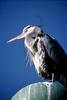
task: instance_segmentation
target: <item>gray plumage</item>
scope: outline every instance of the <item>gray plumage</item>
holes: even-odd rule
[[[24,28],[22,33],[18,36],[8,41],[9,42],[11,42],[17,39],[25,38],[25,42],[24,40],[25,46],[26,46],[28,50],[32,60],[35,66],[35,68],[38,74],[44,78],[44,79],[51,80],[52,78],[52,73],[54,73],[54,79],[57,80],[66,86],[67,84],[66,68],[67,66],[67,56],[65,52],[58,42],[58,41],[54,39],[54,38],[50,36],[46,33],[44,33],[42,29],[40,29],[42,28],[38,26],[34,26],[28,25],[28,26]]]
[[[51,79],[52,77],[52,73],[54,73],[54,79],[59,81],[65,85],[66,85],[66,78],[67,80],[66,75],[67,60],[67,56],[63,49],[57,41],[58,40],[56,40],[48,35],[49,34],[44,34],[41,38],[39,35],[39,39],[37,36],[38,39],[37,39],[32,47],[33,48],[35,52],[37,52],[40,65],[39,68],[40,66],[39,71],[39,73],[37,74],[39,74],[45,79]],[[35,58],[33,57],[37,55],[36,54],[34,55],[33,56],[31,52],[32,59],[33,58]]]

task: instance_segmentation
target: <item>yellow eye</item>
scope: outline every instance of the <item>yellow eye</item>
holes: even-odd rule
[[[24,31],[24,33],[28,31],[26,28]]]

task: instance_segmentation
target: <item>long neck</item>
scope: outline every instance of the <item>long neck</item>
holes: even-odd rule
[[[34,40],[29,36],[28,35],[25,39],[24,43],[28,50],[31,50],[29,51],[33,52],[32,47],[33,42]]]
[[[33,35],[32,36],[32,37],[29,35],[25,37],[25,39],[24,43],[28,50],[33,51],[33,48],[32,47],[34,42],[37,40],[37,37],[41,37],[39,38],[43,37],[44,34],[43,33],[39,33],[39,34],[36,35],[37,34]],[[35,36],[36,38],[34,39],[33,37]]]

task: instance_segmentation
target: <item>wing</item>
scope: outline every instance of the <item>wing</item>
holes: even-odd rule
[[[67,74],[66,76],[67,72],[67,67],[66,69],[67,65],[67,56],[65,52],[61,46],[58,42],[58,41],[51,37],[47,34],[45,34],[45,35],[42,39],[42,40],[44,43],[44,45],[49,57],[50,57],[50,64],[53,63],[53,67],[50,67],[51,71],[53,68],[53,70],[55,74],[55,79],[57,79],[58,80],[66,86],[67,86]],[[51,70],[51,68],[52,68],[52,69]]]
[[[37,71],[37,73],[39,73],[42,77],[47,78],[51,78],[52,76],[53,69],[54,67],[53,68],[54,64],[53,66],[54,63],[49,56],[45,47],[44,42],[43,40],[42,42],[42,38],[38,37],[37,38],[32,47],[33,47],[34,52],[35,50],[35,54],[36,55],[32,56],[35,67]]]
[[[51,59],[53,59],[57,64],[61,63],[64,59],[66,55],[63,49],[58,42],[58,41],[51,37],[47,34],[42,38],[43,43],[44,41],[44,45],[45,47],[47,52]]]
[[[66,68],[64,67],[67,65],[67,61],[65,66],[65,61],[66,60],[64,60],[66,56],[66,55],[63,49],[57,41],[48,35],[46,34],[42,37],[37,37],[32,46],[33,52],[34,50],[34,55],[32,55],[33,61],[34,64],[38,74],[39,72],[43,78],[44,77],[47,79],[51,79],[52,75],[52,73],[56,74],[54,75],[56,80],[58,80],[63,83],[65,84],[66,82],[65,83],[66,79],[66,76],[63,75],[66,74]]]

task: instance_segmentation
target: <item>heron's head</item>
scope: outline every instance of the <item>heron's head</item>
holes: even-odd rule
[[[39,34],[42,34],[42,30],[40,26],[35,26],[29,25],[25,27],[24,28],[22,32],[22,33],[17,36],[13,38],[6,42],[9,42],[7,43],[17,40],[24,38],[26,38],[28,36],[34,38]]]

